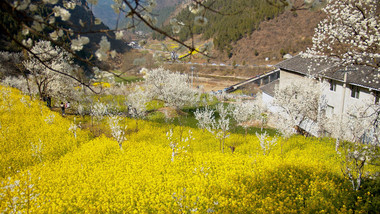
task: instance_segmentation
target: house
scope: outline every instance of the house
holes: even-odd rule
[[[339,115],[347,112],[350,107],[359,105],[365,102],[379,103],[380,85],[379,78],[380,72],[375,68],[362,65],[355,65],[347,67],[341,66],[337,63],[333,61],[319,60],[304,57],[300,54],[292,58],[279,63],[275,66],[280,70],[280,76],[279,87],[282,88],[300,78],[307,76],[313,76],[322,82],[326,83],[330,86],[326,88],[325,87],[322,93],[326,99],[327,105],[327,114],[332,114]]]
[[[281,62],[276,65],[276,68],[280,70],[280,74],[279,81],[261,87],[263,94],[263,101],[270,105],[270,102],[273,101],[275,88],[284,88],[288,85],[297,81],[306,76],[311,76],[328,86],[322,89],[322,95],[325,99],[327,105],[326,108],[326,116],[330,117],[333,115],[342,115],[349,112],[349,109],[355,106],[359,106],[365,103],[378,103],[380,96],[380,72],[377,68],[361,65],[346,66],[346,67],[339,65],[338,61],[307,58],[300,54]],[[272,107],[272,110],[276,111],[276,109]]]

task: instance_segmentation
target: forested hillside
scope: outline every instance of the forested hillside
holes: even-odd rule
[[[214,44],[218,50],[223,51],[231,52],[232,50],[231,42],[235,42],[240,39],[256,30],[262,21],[272,19],[282,12],[285,8],[274,6],[265,1],[257,0],[240,0],[234,1],[224,0],[220,0],[209,6],[218,12],[205,13],[205,17],[208,21],[207,25],[203,27],[201,26],[197,26],[192,23],[196,15],[192,14],[189,10],[183,10],[176,16],[177,20],[191,26],[190,28],[183,28],[177,35],[183,42],[191,37],[192,33],[197,34],[202,34],[204,39],[214,38]],[[154,34],[153,39],[164,39],[163,35]],[[165,30],[170,34],[173,34],[170,26],[165,26]]]
[[[323,12],[319,10],[312,11],[308,10],[300,10],[295,13],[290,11],[286,11],[277,17],[260,23],[259,29],[255,31],[233,44],[232,43],[233,50],[229,60],[226,55],[227,54],[219,54],[219,58],[222,60],[228,60],[241,64],[245,62],[258,63],[265,63],[266,58],[270,59],[271,63],[275,63],[282,60],[284,55],[288,53],[293,55],[306,50],[306,47],[311,47],[312,43],[312,35],[314,34],[314,30],[318,24],[325,16]]]

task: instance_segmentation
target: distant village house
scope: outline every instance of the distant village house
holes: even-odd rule
[[[326,112],[326,117],[331,117],[334,115],[341,115],[349,112],[350,107],[362,105],[362,104],[367,102],[379,104],[380,95],[380,88],[379,77],[380,73],[377,68],[361,65],[356,65],[345,67],[339,66],[333,61],[317,60],[310,58],[302,57],[301,54],[281,62],[275,66],[280,71],[279,80],[261,87],[263,94],[263,102],[267,103],[271,112],[276,111],[275,107],[271,106],[271,102],[274,98],[275,87],[283,88],[292,83],[299,81],[306,76],[312,76],[320,81],[328,84],[328,87],[323,89],[322,94],[327,103]]]

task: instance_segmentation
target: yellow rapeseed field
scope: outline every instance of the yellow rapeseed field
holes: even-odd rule
[[[235,152],[220,153],[219,144],[211,134],[202,130],[158,124],[145,121],[139,122],[139,132],[130,131],[121,151],[115,140],[103,136],[90,140],[84,131],[77,130],[76,138],[70,128],[71,122],[51,111],[40,103],[23,96],[19,92],[9,88],[1,87],[0,114],[1,123],[0,130],[1,159],[0,194],[0,212],[9,213],[16,211],[33,213],[213,213],[347,213],[347,198],[351,193],[350,185],[340,172],[340,161],[330,141],[297,136],[287,140],[280,139],[269,155],[263,155],[256,136],[250,135],[246,137],[234,134],[228,139],[227,145],[237,145]],[[167,133],[171,128],[174,132],[171,140],[178,144],[174,159]],[[126,119],[129,130],[134,130],[135,122],[130,119]]]

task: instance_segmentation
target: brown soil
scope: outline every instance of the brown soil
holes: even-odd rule
[[[172,118],[177,117],[181,115],[186,115],[187,113],[180,110],[176,110],[175,108],[171,107],[163,107],[165,108],[161,108],[156,111],[158,111],[163,113],[168,118]]]
[[[221,90],[235,84],[243,81],[257,75],[273,69],[269,67],[257,67],[243,66],[235,68],[231,66],[203,66],[199,65],[179,64],[167,64],[163,67],[172,71],[177,71],[189,74],[190,76],[193,75],[193,83],[194,87],[202,86],[205,92],[216,91]],[[193,74],[191,71],[191,67],[194,67]]]
[[[311,39],[318,24],[325,16],[323,12],[319,11],[299,10],[295,14],[295,12],[288,11],[284,13],[272,20],[266,21],[260,24],[260,29],[254,32],[249,36],[242,39],[233,45],[233,55],[230,60],[223,54],[218,54],[220,58],[227,60],[231,62],[243,63],[244,61],[248,64],[266,64],[270,63],[273,64],[282,60],[281,49],[286,53],[295,54],[305,50],[313,44]],[[267,57],[271,58],[269,62],[265,61]],[[259,55],[255,56],[255,51]]]

